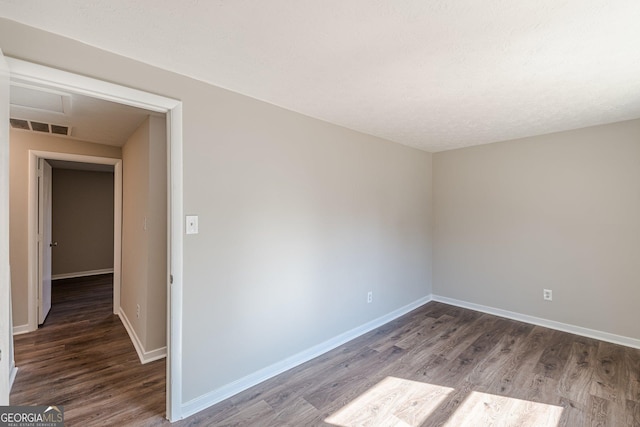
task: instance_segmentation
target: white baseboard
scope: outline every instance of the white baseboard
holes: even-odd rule
[[[185,418],[209,407],[281,373],[308,361],[391,321],[431,301],[431,296],[426,296],[394,311],[310,348],[237,380],[231,383],[182,404],[182,416]]]
[[[16,377],[17,375],[18,369],[19,368],[15,366],[15,363],[14,363],[10,370],[9,381],[9,393],[10,393]]]
[[[15,326],[13,328],[13,335],[18,335],[27,333],[32,331],[32,330],[29,325],[30,324],[23,324],[25,325],[21,325]]]
[[[148,351],[146,351],[125,313],[120,307],[118,315],[132,342],[142,364],[145,364],[166,357],[167,353],[166,346],[161,348]]]
[[[92,276],[96,275],[109,274],[114,272],[113,268],[108,269],[104,269],[84,271],[81,272],[67,273],[52,275],[52,280],[65,279],[81,277]]]
[[[604,341],[629,347],[640,349],[640,340],[633,338],[618,335],[564,323],[501,309],[491,307],[468,302],[441,296],[433,295],[432,299],[435,301],[494,315],[544,327]]]
[[[224,386],[182,404],[182,414],[183,418],[190,416],[230,397],[292,368],[308,361],[397,318],[431,301],[435,301],[511,319],[600,340],[635,348],[640,348],[640,340],[536,317],[450,298],[434,295],[429,295],[386,315],[337,336],[324,342]]]
[[[143,364],[155,361],[166,357],[167,355],[167,347],[165,346],[163,347],[148,351],[144,351],[143,356],[143,360],[142,362]]]

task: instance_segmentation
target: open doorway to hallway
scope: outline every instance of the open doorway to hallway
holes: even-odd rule
[[[69,170],[71,164],[84,166],[62,174],[77,175],[66,180],[74,184],[86,184],[87,176],[77,176],[88,164],[97,163],[110,168],[112,188],[111,223],[111,253],[111,266],[79,262],[81,257],[90,258],[103,250],[85,246],[66,258],[66,263],[76,265],[56,272],[56,261],[49,264],[64,286],[76,279],[75,285],[86,284],[95,275],[114,272],[109,276],[111,308],[108,313],[110,332],[102,331],[102,337],[128,340],[128,350],[137,362],[159,365],[162,378],[159,387],[164,390],[166,369],[164,361],[149,363],[166,357],[167,323],[167,197],[167,141],[165,115],[101,100],[86,101],[82,95],[55,92],[55,96],[70,96],[71,102],[63,101],[63,116],[42,114],[36,100],[39,91],[48,92],[46,87],[28,85],[29,95],[12,99],[12,122],[27,122],[27,127],[13,126],[10,136],[11,152],[11,198],[17,200],[11,211],[11,226],[26,225],[27,233],[15,233],[11,241],[12,257],[26,241],[29,248],[26,262],[18,258],[17,276],[23,273],[28,277],[27,302],[18,316],[27,319],[26,324],[17,320],[14,332],[23,333],[26,341],[31,334],[39,338],[38,343],[50,343],[48,335],[54,331],[42,307],[44,278],[51,278],[51,274],[42,272],[47,250],[63,249],[63,242],[57,235],[45,236],[43,232],[43,210],[42,165],[54,165],[51,181],[55,181],[55,170]],[[112,120],[110,126],[127,130],[125,135],[115,141],[104,141],[102,134],[94,135],[79,122],[73,122],[76,113],[72,106],[91,105],[89,112],[82,110],[83,117],[97,114],[102,121]],[[16,381],[16,388],[26,380],[31,390],[49,386],[53,374],[35,376],[45,381],[38,385],[30,381],[45,357],[33,364],[17,345],[23,341],[21,335],[16,337],[16,365],[20,367]],[[78,334],[80,340],[64,346],[64,357],[69,360],[82,360],[83,339],[95,346],[111,346],[110,341],[94,342],[89,335]],[[84,236],[88,226],[81,215],[71,221],[65,242]],[[93,326],[101,324],[90,317],[95,314],[90,308],[77,305],[74,317],[85,316],[80,325]],[[70,121],[62,125],[68,129],[77,129],[81,138],[69,130],[67,135],[54,135],[52,131],[63,118]],[[76,407],[85,405],[91,394],[77,392],[69,402]],[[58,318],[54,325],[80,332],[77,324]],[[118,382],[108,384],[110,394],[120,394]],[[56,285],[50,287],[51,300],[55,306]],[[45,123],[49,132],[39,131],[35,123]],[[68,193],[68,189],[48,199],[53,201]],[[85,195],[83,203],[95,205],[99,202],[89,200],[89,195]],[[94,356],[109,359],[108,355],[94,351]],[[40,358],[48,352],[45,346],[37,354]],[[26,84],[20,83],[18,93],[24,92]],[[165,394],[161,392],[160,401],[165,403]],[[48,404],[36,401],[27,404]],[[105,239],[96,234],[93,239]],[[70,303],[71,292],[65,300]],[[90,114],[91,108],[100,110]],[[26,190],[20,187],[26,182]],[[37,324],[45,324],[38,330]],[[158,415],[163,415],[162,406]]]
[[[115,186],[114,165],[76,162],[41,158],[38,163],[38,227],[39,231],[38,248],[39,285],[38,324],[42,325],[46,320],[50,309],[55,300],[51,299],[52,289],[60,280],[114,273],[114,259],[120,256],[119,251],[114,251],[114,237],[115,223],[114,202]]]
[[[132,106],[161,114],[166,120],[167,189],[166,193],[169,218],[166,231],[168,264],[165,276],[167,292],[167,325],[166,418],[174,421],[182,418],[183,407],[182,398],[182,317],[183,242],[182,135],[182,102],[177,100],[147,92],[12,58],[6,58],[10,76],[12,82],[22,82],[44,85],[57,90],[82,94],[98,100],[107,100],[123,105]],[[20,309],[24,312],[17,316],[14,309],[14,333],[28,331],[33,317],[27,310],[29,293],[33,293],[33,268],[18,268],[20,294],[11,294],[9,287],[16,271],[13,267],[10,279],[0,280],[0,290],[3,295],[8,295],[6,301],[9,306],[23,305]],[[19,251],[23,258],[32,259],[33,238],[24,243],[24,237],[27,233],[25,223],[32,223],[32,218],[24,218],[22,222],[22,246]],[[18,367],[8,358],[9,362],[9,378],[14,378]],[[6,182],[9,177],[9,168],[5,168],[0,174]],[[9,237],[5,233],[3,241],[9,244]],[[3,329],[2,333],[11,333],[9,321],[7,332]],[[0,373],[5,378],[7,372],[4,368]],[[8,85],[0,85],[0,89],[8,89]],[[8,343],[11,354],[13,340]],[[15,268],[15,260],[12,254],[13,266]],[[102,146],[103,150],[108,151],[108,147]],[[6,105],[8,109],[8,97],[6,97]],[[3,328],[8,325],[3,322]]]

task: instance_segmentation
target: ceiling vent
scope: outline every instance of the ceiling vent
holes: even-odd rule
[[[19,119],[11,118],[10,121],[12,128],[17,129],[27,130],[58,135],[70,136],[71,132],[71,128],[67,126],[51,124],[34,121]]]

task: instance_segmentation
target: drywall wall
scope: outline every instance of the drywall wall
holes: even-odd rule
[[[148,255],[148,262],[149,268],[146,304],[147,308],[146,325],[147,330],[145,345],[146,350],[159,349],[166,346],[167,338],[167,289],[168,284],[167,255],[167,186],[168,182],[167,171],[167,147],[166,122],[165,117],[151,116],[148,121],[149,135],[148,159],[149,164],[148,187],[148,206],[147,223],[149,248]]]
[[[144,121],[122,147],[123,169],[123,209],[121,307],[134,330],[145,352],[156,350],[166,345],[167,246],[166,241],[167,232],[166,165],[166,126],[164,118],[153,116]],[[137,306],[141,307],[138,317]]]
[[[121,149],[117,147],[96,144],[43,134],[11,129],[10,134],[10,254],[12,287],[13,319],[14,327],[20,327],[28,324],[28,226],[27,222],[28,202],[28,168],[29,150],[69,153],[114,158],[121,158]]]
[[[122,234],[122,255],[121,298],[120,305],[141,343],[146,342],[146,329],[144,321],[146,314],[146,292],[148,280],[148,240],[146,215],[148,210],[148,157],[149,135],[148,120],[142,124],[127,141],[122,148],[123,166]],[[137,305],[140,305],[141,317],[137,315]]]
[[[636,339],[640,338],[637,303],[640,298],[640,146],[640,120],[612,124],[434,154],[434,294]],[[553,302],[543,301],[543,288],[553,290]]]
[[[110,172],[89,171],[53,168],[52,175],[52,240],[58,243],[52,250],[52,277],[79,273],[113,269],[114,252],[114,174]]]
[[[0,20],[0,46],[8,55],[134,87],[183,101],[184,214],[199,214],[201,233],[184,237],[182,390],[185,403],[431,294],[430,250],[431,174],[431,154],[309,118],[247,97],[6,20]],[[366,292],[372,289],[375,300],[367,305]]]

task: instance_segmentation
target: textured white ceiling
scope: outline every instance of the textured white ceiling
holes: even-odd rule
[[[600,124],[640,117],[640,1],[636,0],[257,0],[202,1],[194,0],[76,0],[50,1],[0,0],[1,16],[79,40],[110,51],[189,76],[299,112],[425,150],[436,151]]]

